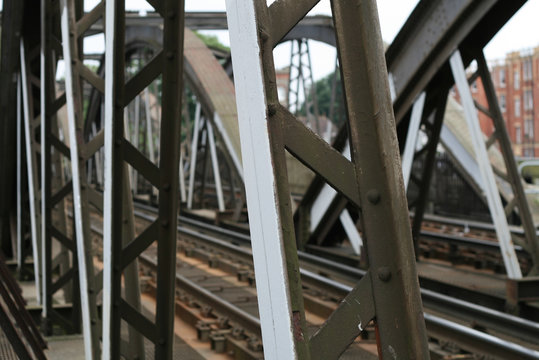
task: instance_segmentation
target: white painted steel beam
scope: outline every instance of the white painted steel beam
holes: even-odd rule
[[[180,198],[181,202],[185,202],[186,200],[186,187],[185,183],[184,166],[184,149],[182,145],[180,155],[179,177],[180,194]]]
[[[219,164],[217,156],[217,151],[215,142],[215,138],[212,125],[210,121],[207,121],[208,138],[211,158],[214,178],[217,196],[218,204],[219,211],[225,211],[225,206],[222,185],[219,167]]]
[[[112,192],[113,184],[113,169],[114,125],[113,121],[114,107],[114,99],[110,96],[105,96],[104,113],[104,149],[105,153],[104,160],[104,203],[103,226],[103,296],[102,325],[103,329],[102,334],[102,360],[111,360],[112,312],[113,268],[113,259],[112,216],[113,196]],[[105,75],[105,90],[105,94],[113,94],[115,85],[114,80],[114,60],[116,50],[114,46],[116,34],[114,31],[105,31]],[[105,6],[105,25],[110,29],[115,29],[116,13],[116,1],[107,1]],[[122,239],[114,239],[118,242]]]
[[[30,98],[32,95],[29,91],[31,87],[30,80],[27,73],[26,53],[23,39],[21,39],[20,46],[21,75],[24,121],[25,143],[28,185],[29,202],[30,208],[30,223],[33,252],[35,281],[36,285],[36,299],[40,305],[42,300],[41,271],[41,250],[40,219],[38,205],[38,195],[36,192],[38,182],[37,165],[37,160],[35,154],[35,150],[32,145],[34,135],[33,130],[33,109]]]
[[[150,161],[155,164],[155,150],[153,138],[153,126],[150,111],[149,91],[147,87],[144,90],[145,115],[146,119],[147,134],[147,144]],[[140,113],[140,106],[137,106],[138,113]],[[137,99],[140,99],[140,96],[137,96]]]
[[[23,141],[22,134],[22,126],[21,101],[21,78],[19,75],[17,78],[17,120],[16,129],[17,143],[16,147],[17,157],[17,175],[16,173],[17,181],[17,193],[16,197],[17,205],[16,211],[17,221],[17,268],[19,273],[21,272],[24,262],[24,256],[22,228],[22,187],[23,189],[22,180],[22,146]]]
[[[87,264],[87,252],[92,250],[86,248],[86,240],[84,236],[82,207],[81,196],[81,187],[79,155],[80,153],[78,141],[76,121],[73,76],[70,65],[67,65],[65,73],[65,88],[69,134],[73,197],[73,207],[75,227],[75,238],[76,242],[79,278],[82,322],[84,340],[84,350],[86,359],[94,359],[95,354],[92,344],[92,338],[96,335],[92,333],[91,318],[88,277],[96,275],[88,273],[88,268],[93,269],[93,264]],[[70,39],[69,10],[67,0],[61,0],[61,26],[64,63],[68,64],[72,64],[72,54],[70,42],[65,39]]]
[[[226,5],[232,53],[241,144],[247,202],[250,224],[254,265],[258,296],[264,352],[265,358],[285,360],[297,358],[294,340],[291,307],[291,301],[286,279],[287,274],[278,206],[275,174],[273,168],[264,90],[262,66],[259,56],[261,52],[257,38],[258,32],[255,14],[255,5],[253,0],[227,0]]]
[[[461,100],[471,137],[485,192],[489,209],[496,231],[508,277],[514,279],[518,279],[522,278],[522,274],[511,237],[504,209],[502,205],[491,164],[489,159],[485,142],[479,124],[479,120],[467,79],[460,52],[457,50],[450,58],[450,64],[457,88],[459,92]]]
[[[361,247],[363,246],[363,242],[361,237],[357,229],[356,225],[347,209],[344,209],[341,214],[339,218],[343,227],[354,250],[356,254],[361,255]]]
[[[310,231],[313,232],[317,228],[335,197],[337,193],[331,186],[326,183],[319,194],[316,198],[311,208],[310,225]],[[350,146],[348,140],[342,153],[346,159],[351,160],[350,151]]]
[[[408,186],[416,147],[418,135],[422,117],[426,94],[425,92],[422,92],[414,103],[411,116],[410,123],[408,129],[404,151],[402,157],[402,169],[405,189],[408,189]]]
[[[187,200],[187,208],[191,210],[193,201],[194,185],[196,168],[196,164],[198,151],[198,143],[200,134],[201,112],[201,104],[197,103],[195,112],[195,116],[193,128],[193,137],[191,147],[190,165],[189,168],[190,169],[189,182]]]

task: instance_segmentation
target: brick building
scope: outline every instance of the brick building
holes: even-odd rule
[[[508,53],[504,61],[491,63],[491,73],[498,97],[499,104],[504,117],[515,155],[526,157],[539,157],[539,47],[525,51]],[[486,106],[486,97],[481,82],[479,78],[472,86],[472,92],[476,102]],[[479,111],[481,128],[488,137],[493,131],[492,121]]]

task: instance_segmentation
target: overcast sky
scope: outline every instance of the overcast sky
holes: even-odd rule
[[[491,60],[504,58],[507,52],[539,46],[539,34],[537,20],[539,13],[539,0],[529,0],[516,15],[515,15],[486,47],[485,52],[487,59]],[[390,43],[396,35],[417,3],[417,0],[377,0],[383,40]],[[316,79],[332,71],[334,64],[335,53],[333,49],[321,44],[311,44],[311,54]],[[225,0],[186,0],[186,11],[225,11]],[[290,52],[289,46],[285,45],[275,50],[275,62],[277,67],[282,67],[288,65]],[[311,13],[331,15],[329,0],[322,0]],[[151,9],[144,0],[126,0],[127,7],[134,10],[143,8]],[[228,35],[224,33],[216,33],[221,41],[228,44]]]
[[[539,13],[539,0],[529,0],[514,17],[513,17],[485,48],[485,54],[488,60],[503,59],[508,52],[539,46],[539,34],[537,20]],[[383,40],[389,43],[392,41],[419,0],[377,0]],[[335,50],[329,46],[310,41],[311,56],[314,69],[314,75],[317,79],[333,71],[335,60]],[[225,11],[225,0],[186,0],[186,11]],[[288,66],[291,48],[287,44],[278,46],[274,53],[276,68]],[[128,10],[152,9],[145,0],[126,0],[126,6]],[[311,14],[331,15],[329,0],[322,0],[312,11]],[[87,42],[85,49],[95,48],[94,52],[103,52],[103,40],[94,39]],[[228,32],[214,32],[224,44],[229,44]],[[98,0],[86,0],[87,10],[91,9]]]

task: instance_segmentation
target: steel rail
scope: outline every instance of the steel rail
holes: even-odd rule
[[[497,241],[493,241],[470,238],[470,237],[461,236],[448,234],[442,234],[435,232],[422,230],[420,233],[421,237],[431,240],[435,240],[441,242],[445,242],[451,244],[455,244],[461,246],[467,246],[477,248],[484,250],[495,250],[499,253],[500,249],[500,245]],[[515,249],[519,254],[523,256],[529,254],[520,246],[515,244]]]
[[[539,359],[539,352],[499,338],[467,327],[425,312],[425,319],[429,335],[457,342],[465,350],[489,355],[496,358],[511,359]],[[177,274],[176,279],[179,288],[210,306],[219,314],[226,314],[231,320],[254,334],[260,335],[260,320],[254,316],[240,309],[228,301],[224,300],[181,275]],[[309,278],[309,281],[316,281],[335,292],[349,293],[353,287],[326,278],[301,268],[301,278]],[[146,254],[141,254],[141,263],[155,266],[155,259]],[[531,333],[538,330],[537,323],[534,329],[529,327],[523,322],[521,326],[526,327]],[[538,339],[530,334],[528,342]],[[424,294],[422,290],[423,301],[425,301]]]
[[[256,317],[239,308],[233,304],[221,298],[210,291],[200,286],[188,278],[177,273],[176,276],[176,281],[177,287],[180,291],[184,291],[199,299],[205,304],[209,306],[218,313],[225,314],[229,317],[231,321],[236,323],[248,331],[260,337],[260,320]],[[156,268],[157,265],[154,257],[145,253],[142,253],[139,258],[141,263],[151,267]]]
[[[524,319],[495,310],[480,306],[467,301],[461,300],[426,289],[422,288],[421,293],[424,306],[428,308],[465,321],[472,319],[479,325],[492,330],[536,344],[539,337],[539,323]],[[352,287],[334,279],[330,279],[305,268],[309,265],[319,267],[321,272],[330,271],[334,274],[345,275],[350,281],[359,281],[367,272],[363,270],[342,264],[303,252],[297,252],[302,266],[300,270],[302,279],[318,287],[345,297],[350,291]],[[200,240],[205,244],[240,257],[242,260],[253,261],[250,249],[232,244],[228,242],[178,225],[178,232],[192,239]],[[135,211],[135,216],[150,221],[154,218],[150,215]],[[216,232],[218,228],[198,221],[192,221],[191,224],[203,224],[205,230],[213,228]],[[238,234],[238,243],[245,243],[246,234]],[[234,231],[226,230],[227,237],[234,235]],[[448,329],[449,334],[454,330]]]
[[[450,218],[442,216],[430,214],[426,214],[423,220],[428,221],[439,222],[451,225],[461,226],[463,227],[467,226],[471,228],[482,230],[486,230],[494,232],[494,227],[491,223],[455,218]],[[510,230],[512,234],[518,235],[522,235],[525,233],[521,227],[510,225]],[[539,236],[539,229],[537,233]]]
[[[460,247],[469,247],[483,250],[484,251],[494,251],[499,254],[499,245],[497,242],[472,238],[468,237],[448,234],[441,234],[431,231],[422,230],[420,234],[425,239],[448,243],[456,245]],[[199,228],[233,238],[235,241],[245,243],[250,243],[250,238],[248,235],[237,232],[212,225],[202,221],[196,220],[184,215],[180,215],[179,220],[181,223]],[[515,245],[515,249],[519,255],[525,256],[528,254],[521,245]],[[148,205],[138,204],[135,206],[146,211],[155,212],[155,209]],[[144,215],[140,211],[136,213],[143,217]],[[298,252],[301,254],[309,255],[307,252]],[[492,228],[486,226],[484,229],[488,230]],[[458,222],[453,223],[458,224]],[[480,222],[478,226],[479,229]]]

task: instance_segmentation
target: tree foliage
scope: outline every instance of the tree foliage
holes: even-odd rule
[[[230,48],[220,42],[217,36],[204,34],[197,32],[194,33],[204,42],[207,47],[227,52],[230,52]]]
[[[338,71],[335,73],[331,73],[315,82],[316,90],[316,95],[319,115],[328,117],[332,117],[331,121],[339,128],[344,121],[344,116],[343,93],[340,72]],[[331,110],[332,105],[331,103],[334,75],[336,75],[335,98],[333,105],[333,113]],[[305,102],[302,107],[301,112],[305,114]],[[312,96],[309,94],[309,103]]]

